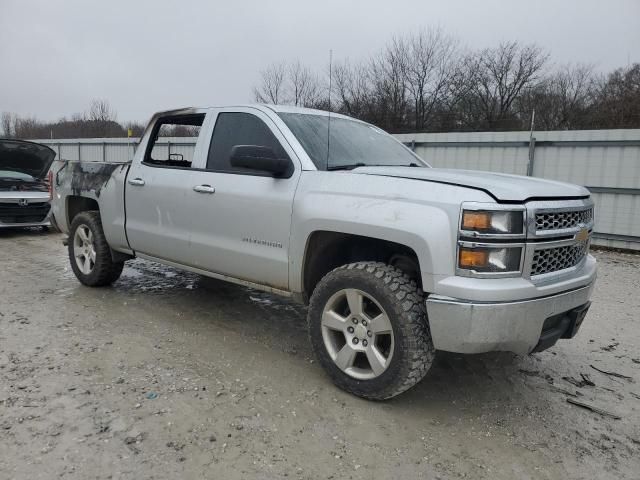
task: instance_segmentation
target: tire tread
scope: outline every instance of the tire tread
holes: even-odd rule
[[[360,275],[364,272],[377,282],[381,282],[394,311],[387,314],[403,323],[399,326],[406,330],[404,363],[401,367],[401,374],[382,390],[374,392],[361,388],[362,382],[348,378],[345,374],[335,375],[331,368],[327,370],[333,381],[341,388],[353,394],[366,398],[377,400],[389,399],[409,389],[421,381],[433,363],[435,352],[429,331],[423,292],[409,276],[395,267],[381,262],[356,262],[338,267],[324,277],[318,284],[311,299],[308,318],[310,335],[314,334],[312,313],[323,310],[324,306],[318,304],[318,299],[324,290],[331,287],[332,279],[339,275]],[[311,338],[314,348],[319,348]]]
[[[124,262],[114,262],[111,256],[111,251],[103,231],[100,215],[98,211],[83,211],[75,216],[71,224],[69,235],[70,239],[68,245],[69,257],[73,271],[80,282],[88,286],[97,287],[110,285],[120,277],[124,266]],[[94,270],[88,275],[83,274],[77,267],[73,252],[73,236],[77,227],[80,223],[87,224],[92,231],[94,238],[94,245],[96,252],[96,259]]]

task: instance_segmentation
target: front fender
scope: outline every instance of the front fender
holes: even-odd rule
[[[326,172],[304,172],[294,203],[290,251],[290,287],[293,292],[301,292],[303,288],[303,266],[307,244],[314,231],[327,231],[351,234],[395,242],[411,248],[418,257],[423,287],[427,291],[431,291],[438,280],[453,274],[458,219],[460,202],[484,194],[453,186],[428,184],[429,192],[424,191],[425,183],[401,179]],[[448,201],[452,195],[451,189],[460,191],[455,201]],[[323,179],[328,175],[332,176],[330,184]],[[415,189],[421,189],[421,197],[415,194]]]

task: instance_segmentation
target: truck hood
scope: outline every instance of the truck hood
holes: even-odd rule
[[[0,170],[18,172],[30,175],[36,179],[43,179],[46,175],[56,155],[55,151],[44,145],[20,140],[0,139]]]
[[[586,188],[572,184],[538,178],[479,171],[452,169],[406,167],[360,167],[352,170],[352,173],[395,177],[460,186],[483,191],[491,196],[496,200],[502,202],[523,202],[535,199],[539,199],[588,197],[590,193]]]

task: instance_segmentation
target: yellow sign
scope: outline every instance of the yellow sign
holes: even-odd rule
[[[133,132],[132,129],[128,129],[127,134],[128,137],[132,137],[133,136]]]

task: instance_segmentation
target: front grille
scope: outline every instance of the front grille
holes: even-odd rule
[[[578,243],[573,245],[537,250],[534,252],[531,270],[531,276],[540,275],[559,271],[573,267],[579,264],[588,252],[588,243]]]
[[[4,223],[38,223],[44,221],[50,209],[50,204],[46,202],[39,202],[26,205],[27,206],[20,206],[15,203],[0,203],[0,221]]]
[[[536,230],[540,231],[551,230],[558,230],[576,227],[581,224],[586,224],[590,223],[593,217],[593,207],[585,210],[573,211],[556,212],[540,213],[536,214]]]

